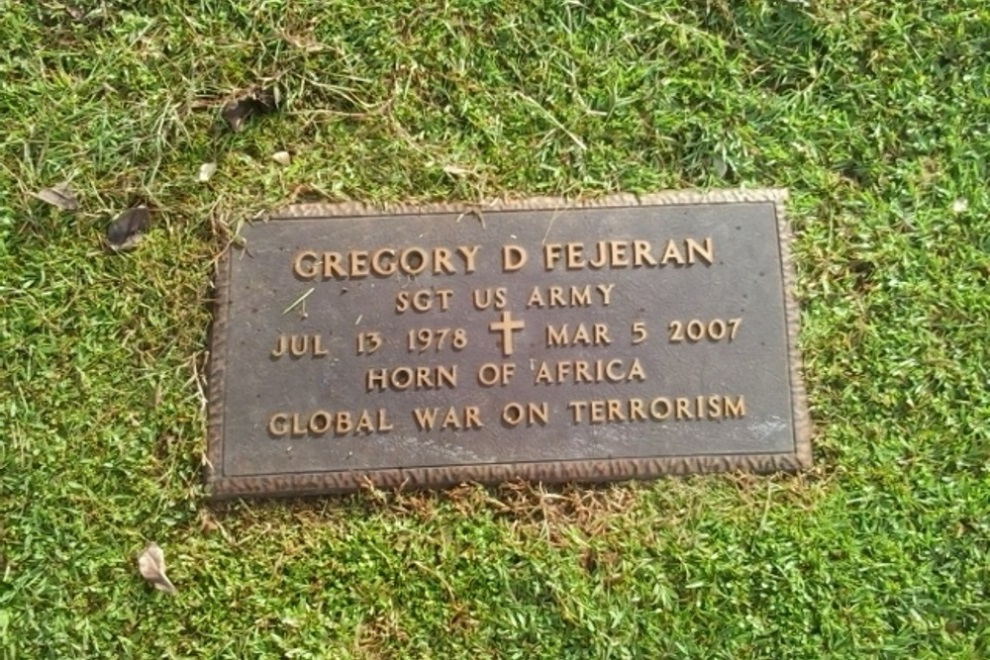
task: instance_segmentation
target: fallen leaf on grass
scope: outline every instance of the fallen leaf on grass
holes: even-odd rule
[[[110,248],[115,252],[134,248],[141,239],[141,232],[147,228],[150,219],[150,215],[147,207],[142,205],[124,211],[111,223],[107,230],[107,240]]]
[[[34,197],[63,210],[72,211],[77,210],[78,206],[74,192],[68,187],[67,183],[62,183],[50,188],[45,188],[35,193],[30,193]]]
[[[165,564],[163,551],[156,543],[150,542],[138,557],[138,565],[140,574],[147,580],[157,589],[169,593],[175,593],[176,590],[174,586],[165,574]]]

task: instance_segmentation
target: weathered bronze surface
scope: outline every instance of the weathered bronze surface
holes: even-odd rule
[[[664,194],[570,203],[557,199],[520,200],[483,208],[442,206],[372,209],[354,205],[292,207],[279,217],[242,228],[243,248],[230,248],[218,265],[209,386],[209,488],[213,497],[294,495],[350,491],[368,483],[383,487],[438,487],[468,481],[492,483],[518,477],[546,482],[623,480],[664,474],[732,470],[794,470],[810,464],[810,426],[801,379],[783,190]]]

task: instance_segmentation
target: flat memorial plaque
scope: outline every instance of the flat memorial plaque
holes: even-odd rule
[[[383,211],[352,205],[292,207],[282,216],[243,227],[244,248],[230,248],[218,266],[209,384],[209,487],[212,497],[299,495],[351,491],[369,483],[381,487],[439,487],[465,482],[495,483],[516,478],[547,482],[620,480],[688,472],[797,470],[810,464],[810,430],[797,349],[798,310],[791,294],[793,279],[781,190],[624,196],[579,203],[542,199],[507,202],[478,211],[456,206],[400,207]]]

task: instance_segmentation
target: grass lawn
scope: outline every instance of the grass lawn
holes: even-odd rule
[[[990,657],[990,10],[984,0],[616,2],[398,0],[379,4],[285,0],[0,1],[0,657],[423,658],[981,658]],[[234,223],[293,200],[477,200],[538,194],[576,195],[724,187],[787,187],[797,260],[806,379],[816,429],[814,469],[797,476],[708,476],[605,487],[469,486],[438,493],[367,492],[353,497],[207,506],[202,481],[205,422],[201,389],[213,261]],[[141,200],[153,207],[153,226],[136,252],[109,256],[100,241],[117,212]],[[280,108],[232,133],[218,117],[223,103],[255,86],[278,89]],[[135,557],[149,539],[163,546],[177,595],[154,592],[136,572]],[[80,210],[66,213],[28,194],[67,179],[78,193]],[[208,183],[196,179],[207,161],[219,167]],[[288,167],[271,160],[282,149],[294,156]]]

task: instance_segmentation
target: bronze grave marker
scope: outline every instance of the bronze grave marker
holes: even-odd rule
[[[244,248],[229,248],[218,266],[209,380],[208,483],[212,497],[295,495],[350,491],[368,483],[383,487],[438,487],[468,481],[494,483],[518,477],[544,482],[621,480],[666,474],[740,469],[755,471],[794,470],[810,464],[810,431],[797,346],[797,319],[782,190],[623,196],[577,204],[551,198],[508,202],[478,211],[453,206],[403,207],[379,211],[352,205],[290,208],[283,216],[243,227]]]

